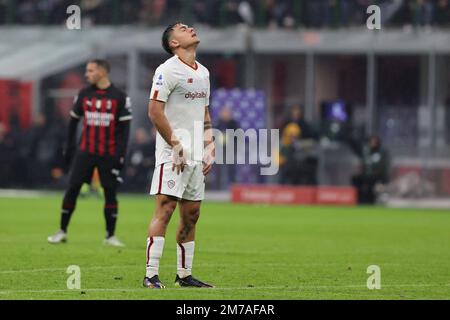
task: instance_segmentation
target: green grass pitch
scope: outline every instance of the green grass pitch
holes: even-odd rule
[[[160,278],[168,287],[164,290],[144,289],[141,284],[145,269],[146,230],[154,209],[153,197],[121,195],[117,236],[127,244],[126,248],[120,249],[103,246],[104,224],[101,201],[96,199],[80,199],[69,230],[68,244],[51,245],[46,242],[47,236],[58,229],[61,196],[47,196],[39,198],[0,198],[0,299],[255,299],[450,299],[450,212],[443,210],[421,210],[389,209],[378,207],[309,207],[249,205],[237,205],[229,203],[204,203],[197,230],[196,249],[193,272],[195,276],[217,286],[213,289],[176,288],[173,283],[176,270],[175,228],[178,222],[178,212],[174,213],[166,239],[166,244],[161,263]],[[66,272],[69,265],[78,265],[81,269],[81,290],[68,290],[66,284],[68,276]],[[376,264],[381,268],[381,290],[367,289],[367,267]]]

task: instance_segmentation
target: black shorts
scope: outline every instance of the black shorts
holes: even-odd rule
[[[77,152],[72,165],[71,170],[69,181],[69,185],[81,185],[84,183],[90,183],[91,181],[94,170],[97,167],[99,173],[101,184],[105,188],[111,188],[116,187],[117,183],[116,176],[112,172],[114,164],[115,158],[113,157],[93,155],[86,152]]]

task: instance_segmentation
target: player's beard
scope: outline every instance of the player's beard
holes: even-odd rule
[[[198,46],[200,44],[200,40],[198,36],[196,36],[194,41],[193,41],[191,45],[194,46]]]
[[[200,40],[198,40],[194,42],[190,45],[189,45],[187,49],[192,49],[196,50],[199,44],[200,44]]]
[[[100,76],[96,77],[95,76],[90,80],[87,81],[92,85],[97,85],[100,81],[102,78]]]

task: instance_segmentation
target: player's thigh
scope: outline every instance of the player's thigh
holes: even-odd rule
[[[172,163],[165,163],[157,166],[154,171],[151,185],[150,194],[153,195],[164,195],[173,197],[180,198],[184,191],[183,177],[186,173],[186,170],[182,173],[177,174],[176,170],[172,170]]]
[[[159,216],[166,216],[168,215],[170,219],[170,217],[175,210],[177,206],[178,202],[178,198],[172,196],[160,194],[159,194],[155,196],[156,211],[156,215]]]
[[[200,201],[204,199],[205,187],[205,177],[202,170],[204,165],[198,164],[189,168],[193,171],[187,177],[189,178],[185,182],[185,189],[181,197],[183,200],[196,201]]]
[[[74,185],[81,185],[87,181],[90,181],[95,167],[95,160],[93,156],[83,152],[78,152],[75,157],[73,163],[70,174],[69,181],[69,185],[73,186]]]
[[[98,169],[101,184],[103,188],[116,188],[117,184],[117,182],[116,178],[117,178],[112,172],[114,165],[114,159],[111,157],[102,157],[97,160],[96,165]]]

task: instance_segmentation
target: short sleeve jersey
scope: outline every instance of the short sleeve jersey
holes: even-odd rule
[[[158,67],[155,72],[150,95],[150,99],[160,101],[165,103],[164,111],[166,116],[175,136],[178,138],[184,149],[188,164],[201,162],[203,157],[203,144],[205,107],[209,106],[210,89],[209,72],[204,66],[197,62],[194,68],[182,61],[178,56],[174,56]],[[156,165],[172,161],[172,148],[166,142],[158,132],[156,139]]]
[[[81,151],[102,156],[117,156],[117,147],[118,135],[117,126],[120,121],[129,121],[132,119],[131,102],[129,97],[123,92],[111,84],[107,89],[102,90],[93,85],[82,89],[75,98],[75,102],[70,114],[74,118],[78,119],[83,117],[83,127],[81,139],[79,147]]]

